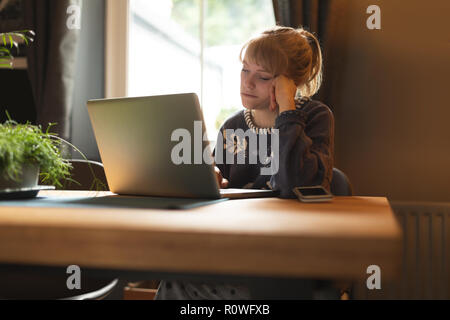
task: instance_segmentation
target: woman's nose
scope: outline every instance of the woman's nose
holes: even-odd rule
[[[247,88],[251,88],[251,89],[255,87],[255,83],[253,77],[249,76],[244,79],[244,83]]]

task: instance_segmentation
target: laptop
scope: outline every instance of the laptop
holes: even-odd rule
[[[202,159],[198,161],[199,151],[211,154],[208,142],[203,138],[199,149],[199,139],[194,139],[196,135],[207,136],[202,113],[197,95],[193,93],[178,94],[128,98],[92,100],[87,102],[87,107],[107,179],[111,192],[121,195],[130,195],[160,197],[193,198],[203,199],[273,197],[278,195],[277,191],[258,189],[220,189],[215,173],[213,164],[208,164]],[[191,156],[191,161],[173,161],[175,156],[186,154],[177,152],[181,140],[173,139],[181,133],[192,139],[182,142],[187,143],[184,151]],[[202,123],[201,132],[194,126],[195,121]]]

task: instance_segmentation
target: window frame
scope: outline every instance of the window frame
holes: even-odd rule
[[[105,98],[109,98],[126,97],[128,93],[128,67],[129,45],[129,19],[130,5],[129,0],[106,0],[105,25]],[[121,46],[116,44],[121,42]]]

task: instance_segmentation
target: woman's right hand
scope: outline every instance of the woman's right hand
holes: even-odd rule
[[[281,75],[274,78],[271,89],[270,94],[270,105],[269,107],[271,111],[276,111],[280,114],[285,111],[290,110],[296,110],[295,101],[295,97],[297,90],[297,88],[293,80],[283,75]]]
[[[220,170],[216,165],[214,168],[218,182],[220,188],[227,188],[229,183],[227,179],[223,178],[223,177]]]

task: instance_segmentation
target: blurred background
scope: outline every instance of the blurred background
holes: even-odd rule
[[[128,95],[136,96],[195,91],[200,98],[210,140],[215,140],[218,127],[233,112],[242,108],[239,95],[239,50],[248,38],[277,23],[292,26],[304,26],[318,35],[324,54],[324,82],[320,91],[314,98],[322,101],[333,110],[336,122],[335,165],[349,175],[356,195],[386,196],[391,200],[424,201],[449,201],[448,185],[450,178],[450,145],[448,84],[450,47],[448,15],[450,4],[448,0],[417,1],[385,0],[317,0],[301,1],[243,0],[239,1],[187,0],[88,0],[41,1],[1,0],[0,5],[0,32],[29,27],[37,31],[36,43],[22,51],[13,70],[0,69],[1,120],[6,109],[18,120],[42,123],[57,122],[60,134],[70,140],[93,160],[100,160],[85,104],[88,99]],[[369,14],[366,9],[375,3],[381,10],[381,29],[369,30],[366,25]],[[80,29],[69,30],[66,26],[68,5],[80,6]]]
[[[22,42],[14,54],[13,69],[0,67],[0,122],[6,119],[5,109],[18,121],[41,124],[45,129],[50,122],[58,124],[53,130],[82,150],[90,160],[101,161],[86,108],[86,101],[92,99],[188,92],[195,92],[199,96],[204,114],[209,138],[213,144],[219,127],[228,116],[242,108],[239,93],[240,70],[239,53],[245,40],[276,24],[294,27],[304,26],[319,38],[324,58],[324,82],[315,98],[330,107],[335,117],[335,166],[345,172],[353,185],[354,195],[387,197],[403,232],[402,275],[394,281],[384,284],[382,292],[369,292],[363,282],[356,287],[356,298],[448,299],[450,295],[450,195],[448,184],[450,180],[450,110],[448,94],[450,67],[450,36],[449,29],[450,1],[442,0],[262,0],[0,0],[0,33],[16,30],[33,29],[36,33],[35,42],[28,47]],[[375,5],[379,10],[380,29],[369,29],[366,24],[375,14],[367,8]],[[75,151],[72,157],[81,158]]]

